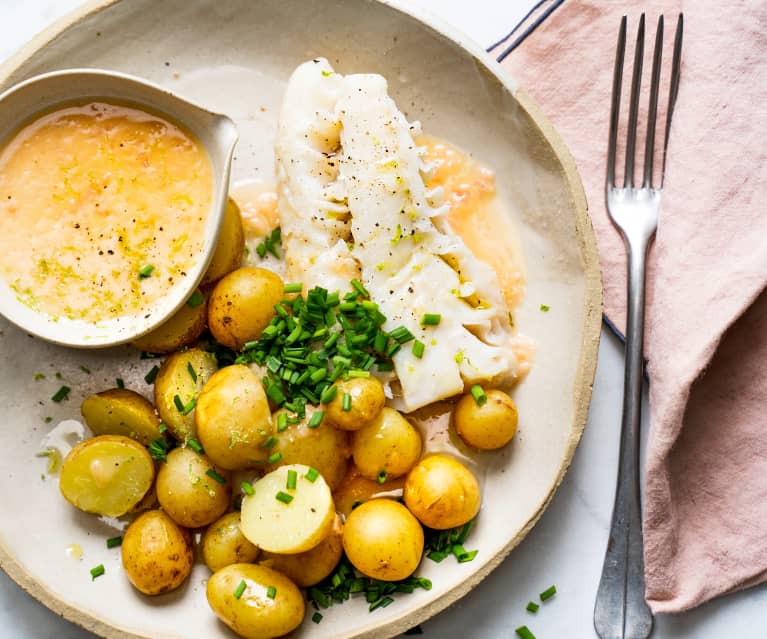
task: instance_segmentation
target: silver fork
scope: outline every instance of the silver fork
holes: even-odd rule
[[[614,71],[606,179],[606,202],[611,221],[622,234],[628,253],[628,304],[625,355],[624,392],[618,476],[610,533],[594,611],[594,626],[600,639],[646,639],[652,632],[653,616],[645,600],[644,568],[639,479],[639,453],[643,356],[646,254],[657,227],[671,117],[679,86],[683,17],[679,14],[675,37],[660,182],[657,186],[653,179],[653,162],[664,26],[663,15],[658,20],[653,57],[642,185],[634,186],[634,163],[644,47],[645,15],[640,19],[636,43],[629,112],[624,184],[619,188],[615,182],[615,169],[621,89],[626,41],[627,17],[623,17],[620,27]]]

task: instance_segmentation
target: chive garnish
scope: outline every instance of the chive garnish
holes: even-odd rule
[[[206,475],[210,477],[220,484],[225,485],[227,480],[222,476],[215,470],[216,469],[211,468],[206,471]]]
[[[557,591],[555,586],[553,585],[540,593],[540,597],[541,601],[545,601],[549,599],[555,595]]]
[[[155,460],[164,462],[167,461],[167,453],[170,448],[167,442],[162,438],[158,438],[153,441],[150,444],[147,448],[149,453]]]
[[[370,604],[369,611],[371,612],[375,610],[380,607],[382,608],[387,606],[394,602],[392,598],[388,596],[379,599]]]
[[[423,315],[422,321],[422,325],[427,326],[435,326],[440,324],[441,318],[441,314],[434,314],[428,313]]]
[[[179,412],[183,412],[184,408],[184,404],[178,394],[175,394],[173,398],[174,403],[176,407]]]
[[[322,614],[318,612],[314,612],[311,619],[313,623],[319,624],[324,616]]]
[[[291,294],[300,293],[302,289],[302,283],[289,283],[284,285],[284,294]]]
[[[550,309],[551,308],[547,305],[543,304],[540,305],[540,310],[543,312],[548,312]]]
[[[352,396],[348,393],[344,393],[342,400],[342,411],[347,412],[351,411],[352,403]]]
[[[294,499],[292,495],[289,494],[282,491],[280,491],[276,494],[275,499],[285,504],[288,504]]]
[[[106,540],[106,545],[109,549],[121,546],[122,542],[122,536],[115,536],[117,537],[113,537]]]
[[[84,365],[80,365],[79,367],[81,371],[87,374],[91,374],[91,370],[85,366]]]
[[[247,585],[245,581],[241,579],[241,581],[235,590],[233,594],[236,599],[239,600],[245,592]]]
[[[277,593],[277,589],[273,586],[269,586],[267,589],[266,596],[271,599],[275,599]]]
[[[350,378],[370,378],[370,372],[366,370],[352,369],[347,372],[347,376]]]
[[[316,428],[322,423],[324,416],[324,411],[315,411],[312,415],[307,425],[308,428]]]
[[[42,373],[35,373],[33,376],[33,380],[36,381],[38,381],[46,378],[46,375]]]
[[[377,474],[376,481],[380,484],[384,484],[388,478],[388,474],[386,470],[382,470]]]
[[[279,413],[277,419],[277,433],[282,432],[286,430],[288,426],[287,413]]]
[[[121,378],[116,378],[116,386],[119,388],[125,388],[124,380]]]
[[[250,483],[246,481],[242,481],[241,486],[242,490],[246,495],[251,496],[255,493],[255,491],[253,487]]]
[[[320,404],[328,404],[336,397],[338,389],[337,385],[331,385],[323,391],[320,397]]]
[[[423,356],[425,348],[425,344],[419,340],[415,340],[412,349],[413,355],[418,358],[421,359]]]
[[[144,379],[147,384],[153,384],[159,371],[159,367],[155,365],[150,370],[145,376]]]
[[[272,435],[267,438],[262,444],[263,448],[269,449],[273,448],[277,443],[277,441],[278,441],[276,437]]]
[[[163,433],[167,431],[167,426],[166,424],[161,422],[158,426],[158,432],[162,434]]]
[[[268,463],[271,464],[275,464],[281,460],[282,459],[282,455],[280,452],[276,452],[274,453],[268,457]]]
[[[310,482],[314,483],[319,476],[320,474],[318,470],[312,467],[311,466],[307,472],[306,471],[305,478]]]
[[[201,444],[195,439],[191,438],[187,440],[187,446],[199,454],[204,454],[203,446],[202,448]]]
[[[351,279],[351,285],[355,290],[360,295],[365,298],[370,298],[370,295],[363,285],[360,281],[356,279]]]
[[[534,634],[525,626],[520,627],[516,628],[515,632],[520,639],[536,639]]]
[[[196,383],[198,377],[196,372],[191,362],[188,362],[187,366],[187,370],[192,380],[192,381]]]
[[[487,396],[483,389],[480,385],[477,384],[472,386],[471,393],[477,405],[480,406],[484,405],[487,401]]]
[[[65,399],[68,399],[68,396],[71,390],[71,388],[63,384],[56,393],[51,397],[52,401],[59,403],[60,402]]]
[[[293,470],[288,470],[288,472],[286,484],[286,488],[290,490],[295,490],[297,486],[297,471]]]
[[[143,266],[138,270],[138,274],[140,279],[145,279],[151,276],[152,273],[155,269],[154,265],[148,264]]]
[[[527,603],[526,609],[527,611],[533,613],[537,613],[540,607],[536,602],[531,601]]]
[[[189,298],[186,303],[190,307],[194,308],[200,306],[204,301],[204,297],[200,291],[196,290]]]
[[[389,337],[394,340],[400,344],[407,343],[415,338],[413,334],[409,330],[403,326],[400,326],[389,333]]]
[[[92,580],[94,580],[98,577],[103,576],[101,575],[105,574],[105,569],[103,564],[101,564],[89,570],[92,577]]]

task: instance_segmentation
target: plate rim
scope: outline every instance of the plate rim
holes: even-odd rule
[[[408,612],[384,623],[345,635],[339,639],[378,639],[395,636],[432,617],[465,596],[493,571],[529,533],[549,505],[569,468],[585,428],[592,394],[600,338],[603,302],[601,272],[595,236],[584,189],[574,158],[562,139],[536,102],[509,74],[472,39],[428,10],[405,4],[400,0],[371,0],[418,21],[424,26],[438,33],[471,55],[475,63],[512,95],[550,146],[555,158],[562,166],[566,185],[573,202],[575,234],[583,266],[584,286],[583,331],[578,362],[574,379],[573,416],[569,439],[558,472],[545,497],[520,531],[511,539],[481,568],[449,590],[442,596],[412,612]],[[0,568],[23,590],[50,610],[72,623],[105,639],[153,639],[114,626],[105,620],[58,597],[22,567],[0,538]],[[0,65],[0,86],[5,85],[12,74],[35,54],[77,23],[127,0],[88,0],[80,6],[66,14],[38,33]]]

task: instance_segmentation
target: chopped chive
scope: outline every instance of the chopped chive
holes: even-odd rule
[[[183,408],[180,413],[185,416],[189,414],[192,410],[194,410],[196,406],[197,400],[196,398],[192,398]]]
[[[116,386],[119,388],[125,388],[124,380],[121,378],[116,378]]]
[[[300,293],[302,289],[302,283],[289,283],[284,285],[284,294],[291,294]]]
[[[269,586],[267,589],[266,596],[271,599],[275,599],[275,598],[277,594],[277,589],[273,586]]]
[[[347,372],[348,378],[370,378],[370,372],[365,370],[356,369],[352,369]]]
[[[414,339],[414,335],[404,326],[400,326],[389,333],[389,337],[394,340],[400,344],[403,344]]]
[[[161,434],[167,431],[167,426],[166,424],[161,422],[158,426],[158,432]]]
[[[173,401],[175,405],[175,406],[179,412],[183,412],[184,408],[184,404],[178,394],[177,394],[173,396]]]
[[[555,595],[557,591],[555,586],[553,585],[540,593],[540,597],[541,601],[545,601],[549,599]]]
[[[268,463],[270,464],[274,464],[278,462],[282,459],[282,455],[280,452],[276,452],[274,453],[268,457]]]
[[[204,454],[203,446],[202,448],[201,444],[195,439],[191,438],[187,440],[187,446],[199,454]]]
[[[427,326],[435,326],[440,324],[441,318],[441,314],[432,314],[428,313],[423,316],[422,321],[422,325]]]
[[[169,446],[165,440],[161,438],[153,440],[147,448],[149,453],[153,459],[164,462],[167,461],[167,453],[169,449]]]
[[[320,397],[320,404],[327,404],[331,402],[336,397],[338,389],[337,385],[331,385],[323,391]]]
[[[427,557],[434,562],[439,563],[445,559],[448,555],[448,553],[441,551],[434,550],[427,553]]]
[[[540,607],[536,602],[531,601],[527,603],[526,609],[527,611],[533,613],[537,613]]]
[[[465,550],[456,555],[457,561],[460,563],[464,563],[472,561],[476,556],[478,554],[478,550],[466,551]]]
[[[319,476],[320,474],[318,470],[312,467],[311,466],[307,472],[306,471],[305,478],[310,482],[314,483]]]
[[[51,397],[52,401],[53,401],[58,403],[65,399],[67,399],[70,392],[71,388],[65,385],[64,385]]]
[[[286,488],[291,490],[295,490],[297,486],[297,471],[293,470],[288,470],[287,480],[286,484]]]
[[[204,301],[204,297],[202,293],[197,289],[189,298],[186,303],[190,307],[195,308],[201,305]]]
[[[370,605],[369,610],[371,612],[378,608],[384,608],[394,602],[394,599],[388,596],[381,598],[374,602]]]
[[[138,269],[138,274],[140,279],[144,279],[150,277],[155,268],[152,264],[148,264]]]
[[[122,536],[115,536],[117,537],[113,537],[106,540],[106,545],[109,549],[121,546],[122,542]]]
[[[252,496],[255,492],[254,488],[253,487],[250,483],[246,481],[242,481],[241,484],[241,488],[244,493],[249,496]]]
[[[550,309],[551,308],[547,305],[543,304],[540,305],[540,310],[543,312],[548,312]]]
[[[192,380],[192,381],[196,383],[198,378],[197,374],[191,362],[188,362],[187,366],[187,370]]]
[[[477,405],[480,406],[484,405],[487,401],[487,396],[483,389],[480,385],[477,384],[472,386],[471,393]]]
[[[356,279],[351,279],[351,285],[362,297],[366,298],[370,298],[370,295],[363,285],[360,281]]]
[[[36,381],[38,381],[46,378],[45,374],[41,373],[35,373],[33,376],[33,380]]]
[[[43,421],[47,424],[52,422],[53,420],[53,418],[49,416],[46,416]]]
[[[516,628],[515,632],[520,639],[536,639],[534,634],[525,626],[520,627]]]
[[[278,441],[276,437],[272,435],[267,438],[262,444],[263,448],[269,449],[273,448],[277,443],[277,441]]]
[[[144,377],[144,379],[147,384],[152,384],[155,380],[159,371],[159,367],[155,365]]]
[[[91,370],[85,366],[84,365],[80,365],[79,367],[81,371],[87,374],[91,374]]]
[[[324,416],[324,411],[315,411],[312,415],[307,425],[308,428],[316,428],[322,423]]]
[[[423,357],[424,352],[425,348],[425,344],[419,340],[416,339],[413,345],[412,350],[414,356],[420,359]]]
[[[103,564],[101,564],[89,570],[93,580],[97,579],[96,578],[101,576],[105,574],[105,569]]]
[[[287,413],[280,413],[277,418],[277,432],[282,432],[286,430],[288,426]]]
[[[241,580],[241,581],[233,593],[235,598],[238,600],[241,598],[245,591],[247,586],[245,580]]]
[[[314,612],[311,619],[315,624],[319,624],[324,616],[322,614],[318,612]]]
[[[376,481],[380,484],[384,484],[388,478],[388,474],[386,470],[382,470],[377,474]]]
[[[227,482],[227,480],[212,468],[211,468],[206,471],[206,475],[210,477],[220,484],[225,485]]]
[[[293,496],[282,491],[280,491],[275,495],[276,500],[277,500],[285,504],[288,504],[294,499]]]
[[[342,411],[346,412],[350,412],[352,407],[352,396],[348,393],[344,393],[342,400]]]
[[[380,361],[376,364],[378,372],[389,372],[393,371],[393,363],[386,361]]]

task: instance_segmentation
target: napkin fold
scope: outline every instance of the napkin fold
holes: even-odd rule
[[[665,74],[670,68],[671,42],[678,12],[683,11],[685,21],[681,85],[671,132],[659,227],[650,260],[645,350],[650,380],[650,428],[645,463],[643,518],[647,599],[654,612],[676,612],[692,608],[716,596],[767,581],[767,253],[767,144],[764,140],[767,123],[767,4],[760,2],[724,3],[717,0],[567,0],[504,62],[507,69],[543,107],[573,153],[581,173],[599,245],[607,316],[621,329],[625,324],[626,266],[623,242],[608,218],[604,201],[604,179],[613,62],[620,17],[629,16],[626,68],[630,71],[636,30],[641,12],[647,13],[647,47],[651,51],[658,14],[666,15]],[[650,51],[646,52],[644,82],[649,82]]]

